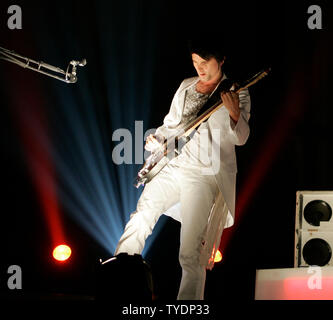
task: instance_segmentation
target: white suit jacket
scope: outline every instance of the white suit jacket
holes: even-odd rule
[[[237,124],[230,118],[228,110],[223,107],[213,113],[207,121],[208,129],[220,129],[219,154],[220,163],[219,170],[215,177],[219,189],[219,193],[210,214],[208,223],[206,240],[204,253],[202,257],[203,261],[208,261],[207,268],[211,269],[213,266],[213,259],[219,246],[223,229],[232,226],[234,222],[235,206],[236,181],[237,165],[236,160],[235,145],[243,145],[247,140],[250,131],[248,123],[250,116],[250,98],[248,90],[246,89],[239,93],[241,113]],[[155,135],[163,135],[166,139],[178,131],[177,126],[180,123],[185,103],[186,92],[190,87],[195,85],[199,80],[198,76],[184,80],[174,95],[169,112],[164,118],[163,125],[156,129]],[[180,222],[179,213],[179,203],[168,210],[165,214],[171,216]],[[218,152],[214,147],[211,153]],[[223,74],[223,79],[227,77]]]

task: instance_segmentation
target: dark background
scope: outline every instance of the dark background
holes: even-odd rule
[[[105,134],[109,142],[113,131],[121,126],[129,127],[137,120],[144,120],[145,129],[158,126],[167,112],[173,95],[182,80],[195,74],[187,50],[187,39],[195,37],[211,37],[225,48],[227,57],[225,70],[229,77],[237,79],[246,77],[267,66],[273,68],[270,75],[250,89],[252,104],[250,124],[251,134],[246,145],[237,149],[238,168],[237,195],[241,199],[242,208],[236,207],[237,226],[225,233],[230,239],[224,253],[224,260],[207,273],[206,300],[217,302],[223,299],[250,301],[254,299],[255,269],[292,267],[294,256],[294,225],[296,190],[332,190],[333,173],[331,168],[333,159],[331,123],[330,74],[332,51],[331,41],[330,10],[326,2],[283,2],[177,1],[134,1],[66,1],[48,2],[28,1],[2,2],[0,6],[0,45],[36,60],[41,60],[56,66],[62,66],[71,57],[88,59],[87,66],[79,70],[79,80],[74,89],[44,76],[1,61],[0,66],[2,204],[0,226],[1,243],[5,250],[1,250],[0,267],[0,291],[7,296],[15,295],[6,288],[8,265],[19,264],[23,272],[23,289],[20,297],[40,297],[46,294],[67,293],[83,296],[93,296],[95,266],[99,258],[108,254],[94,238],[64,210],[62,218],[65,232],[72,245],[74,255],[67,264],[57,264],[49,254],[52,248],[46,222],[30,174],[16,119],[15,96],[28,97],[29,93],[37,91],[44,97],[43,109],[50,124],[57,105],[53,98],[61,91],[71,90],[71,94],[79,99],[81,79],[90,85],[85,87],[95,101],[99,120],[106,119],[111,112],[118,121],[105,121]],[[179,224],[164,217],[165,226],[156,238],[146,255],[153,268],[158,296],[162,301],[175,299],[182,271],[178,263]],[[23,12],[23,30],[9,30],[7,26],[7,9],[10,4],[20,5]],[[307,26],[307,9],[311,3],[321,5],[323,30],[309,30]],[[132,200],[128,208],[121,205],[123,217],[127,217],[139,194],[111,162],[111,167],[119,184],[125,183]],[[135,108],[127,108],[125,103],[113,108],[106,98],[108,94],[118,95],[124,103],[129,96],[144,97],[150,103],[141,103]],[[114,75],[111,67],[116,65],[119,84],[116,91],[111,85]],[[132,178],[139,167],[127,165],[121,168]],[[131,86],[125,86],[131,72]],[[115,56],[106,56],[111,52],[117,52]]]

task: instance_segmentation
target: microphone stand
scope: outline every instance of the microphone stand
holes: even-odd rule
[[[85,58],[80,61],[73,60],[69,62],[66,71],[62,70],[62,69],[43,62],[42,61],[38,62],[26,57],[20,55],[14,52],[4,48],[0,47],[0,59],[2,59],[18,65],[21,67],[29,69],[43,74],[54,78],[67,83],[77,83],[77,66],[85,66],[87,62]]]

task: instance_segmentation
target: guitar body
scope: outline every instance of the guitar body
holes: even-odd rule
[[[144,164],[142,168],[139,172],[134,185],[138,188],[142,185],[144,185],[152,180],[167,164],[170,160],[168,156],[162,155],[161,157],[155,158],[150,159],[150,157],[148,157]]]

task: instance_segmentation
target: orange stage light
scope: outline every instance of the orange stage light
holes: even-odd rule
[[[58,260],[59,261],[64,261],[68,259],[71,255],[71,248],[68,246],[64,244],[60,245],[59,245],[53,249],[53,255],[54,259]]]
[[[217,250],[214,260],[215,263],[220,262],[222,259],[222,253],[218,250]]]

